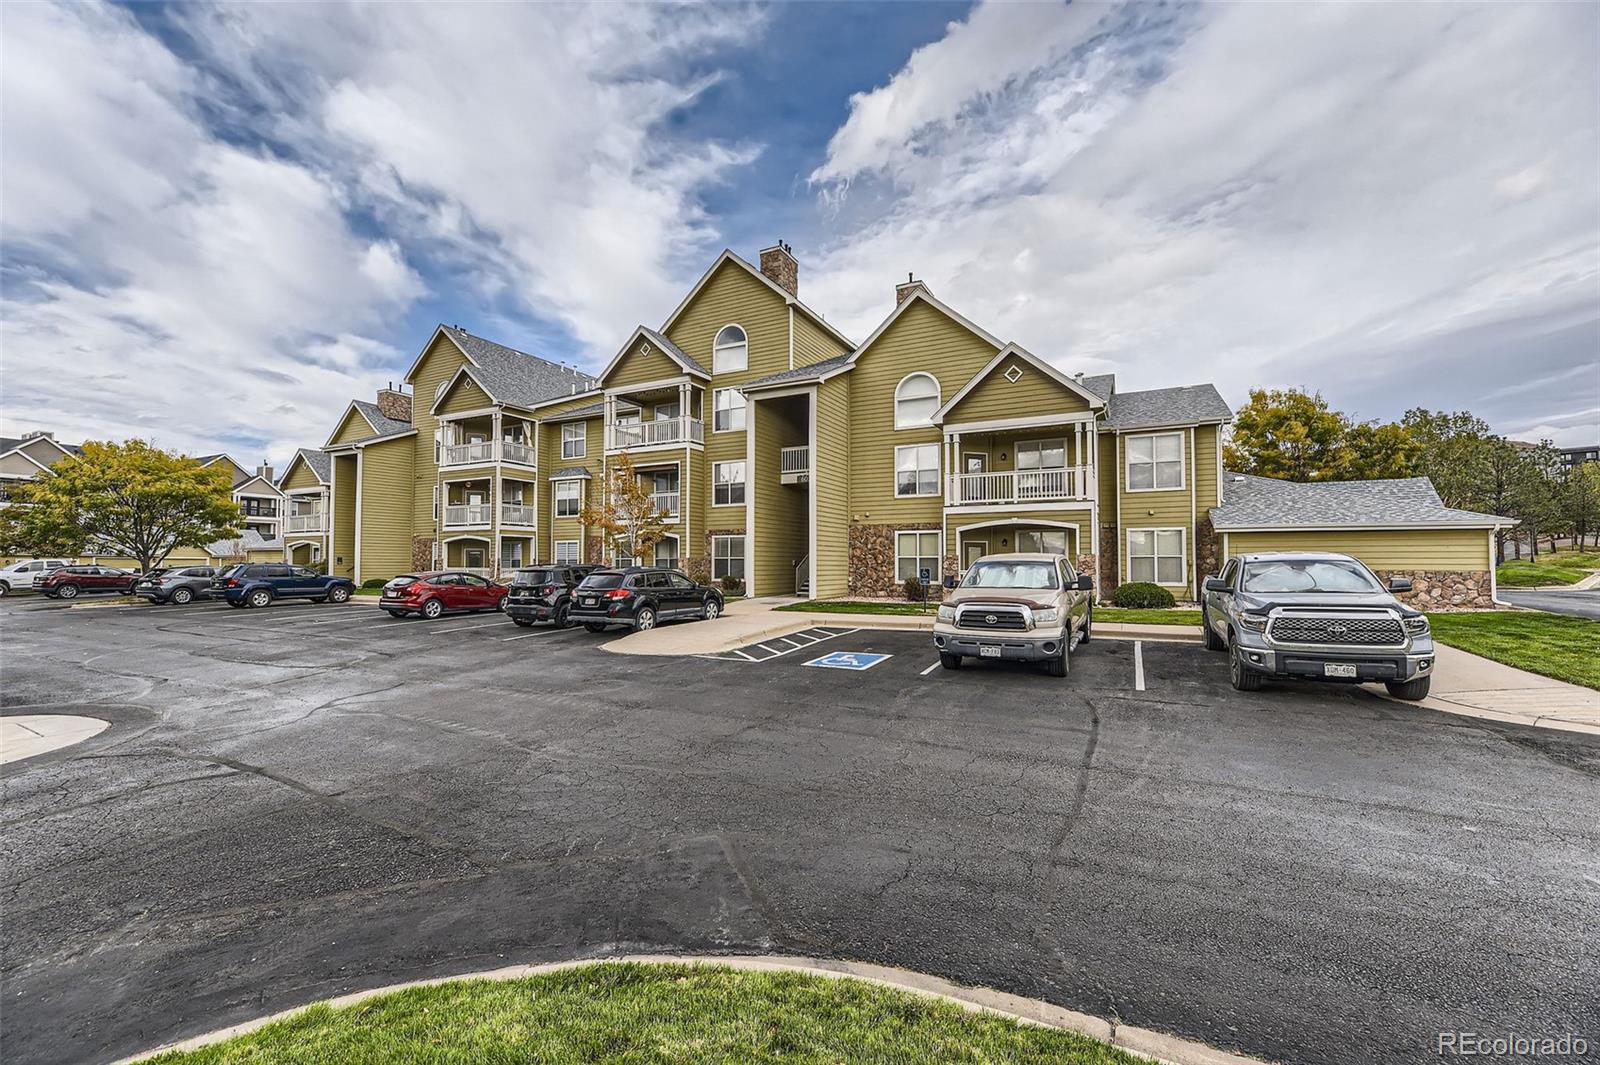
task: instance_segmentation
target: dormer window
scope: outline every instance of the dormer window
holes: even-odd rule
[[[746,332],[739,326],[730,324],[719,331],[715,339],[713,349],[713,372],[717,374],[742,371],[748,367],[748,348]]]
[[[895,391],[895,429],[902,429],[932,425],[932,416],[941,404],[940,387],[935,377],[925,373],[914,373],[902,379]]]

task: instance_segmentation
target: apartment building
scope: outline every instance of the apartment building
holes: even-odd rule
[[[1107,591],[1123,581],[1151,581],[1192,599],[1203,577],[1218,570],[1222,549],[1212,516],[1225,513],[1229,479],[1221,469],[1222,433],[1232,413],[1212,384],[1129,391],[1112,375],[1077,374],[975,323],[913,278],[885,290],[886,317],[864,340],[855,343],[799,298],[800,263],[782,243],[761,251],[757,265],[725,250],[660,326],[635,325],[602,371],[592,376],[450,326],[438,326],[398,387],[350,404],[316,458],[296,456],[282,487],[321,498],[330,570],[365,581],[420,567],[446,566],[496,572],[537,561],[616,561],[578,515],[625,452],[666,515],[667,535],[648,560],[712,578],[738,577],[754,595],[893,595],[909,576],[954,577],[984,553],[1043,549],[1067,553]],[[1433,573],[1479,589],[1492,580],[1487,531],[1505,519],[1413,509],[1391,529],[1365,511],[1362,536],[1345,538],[1375,569]],[[1344,536],[1323,507],[1251,484],[1251,548],[1308,534]],[[1281,523],[1255,513],[1278,505]]]
[[[312,565],[323,562],[328,552],[332,456],[321,450],[300,448],[285,467],[277,486],[283,498],[282,532],[284,560],[295,564]]]
[[[49,473],[56,464],[78,452],[78,446],[58,443],[50,431],[33,431],[16,438],[0,438],[0,507],[10,505],[13,500],[13,491],[17,485],[34,480]]]

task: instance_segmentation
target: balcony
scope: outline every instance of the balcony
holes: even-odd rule
[[[292,514],[287,518],[287,532],[292,533],[321,533],[326,531],[326,518],[322,511],[310,513]]]
[[[806,483],[809,479],[809,446],[783,447],[780,452],[780,481],[784,484]]]
[[[699,419],[684,416],[641,422],[623,422],[610,425],[607,432],[607,449],[613,450],[685,443],[703,443],[703,422]]]
[[[474,528],[491,526],[493,519],[493,506],[484,502],[483,504],[453,504],[444,506],[443,524],[444,528]]]
[[[536,525],[537,510],[535,506],[518,503],[504,503],[501,508],[501,524],[506,525],[532,527]]]
[[[1083,501],[1090,499],[1088,471],[1087,466],[1033,470],[950,475],[947,481],[946,505],[1016,504],[1042,502]]]
[[[446,468],[492,464],[501,462],[531,467],[535,466],[535,450],[531,445],[505,440],[496,445],[494,441],[485,441],[444,445],[441,449],[440,466]]]
[[[651,500],[656,509],[669,515],[677,515],[679,510],[680,493],[675,492],[659,492],[651,494]]]

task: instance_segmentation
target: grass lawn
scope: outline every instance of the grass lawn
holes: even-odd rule
[[[1542,553],[1536,562],[1529,559],[1511,559],[1496,568],[1496,580],[1500,586],[1513,588],[1546,585],[1572,585],[1588,576],[1590,571],[1600,569],[1600,553]]]
[[[1093,611],[1093,619],[1098,622],[1158,625],[1191,626],[1201,626],[1201,611],[1197,609],[1133,609],[1096,606]]]
[[[381,586],[376,588],[356,588],[353,594],[357,596],[367,596],[376,597],[381,596],[382,590]]]
[[[924,1061],[1145,1065],[1145,1060],[1069,1031],[1024,1025],[857,981],[679,965],[637,965],[617,963],[564,971],[506,982],[467,981],[407,990],[337,1010],[322,1006],[211,1047],[149,1059],[164,1063],[327,1063],[397,1061],[412,1063],[528,1062],[739,1063],[919,1062]]]
[[[1535,673],[1600,690],[1600,621],[1531,611],[1489,611],[1429,614],[1435,639],[1450,646]]]
[[[931,615],[935,613],[938,605],[937,600],[930,599],[926,605],[910,602],[844,601],[802,601],[776,608],[780,611],[832,613],[852,613],[886,615]]]

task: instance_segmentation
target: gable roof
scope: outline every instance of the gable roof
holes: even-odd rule
[[[272,495],[283,495],[274,482],[258,475],[252,475],[235,484],[233,489],[235,493],[243,492],[247,487],[257,483],[269,490]]]
[[[550,475],[552,480],[592,479],[592,473],[584,466],[572,466],[558,469]]]
[[[708,270],[702,275],[682,301],[671,313],[660,328],[664,332],[677,320],[709,281],[723,265],[731,263],[741,268],[764,284],[783,299],[787,305],[793,306],[847,349],[854,348],[854,342],[829,323],[825,318],[779,285],[753,265],[729,249],[725,249]]]
[[[410,428],[411,423],[390,418],[382,413],[381,409],[373,402],[361,400],[355,400],[351,403],[362,415],[377,434],[383,435]]]
[[[998,349],[1004,348],[1006,343],[933,296],[925,286],[919,286],[908,296],[899,302],[895,308],[863,342],[850,353],[848,361],[852,366],[866,350],[882,336],[894,322],[914,304],[924,302]]]
[[[1267,529],[1420,526],[1485,528],[1515,525],[1515,519],[1446,507],[1431,482],[1425,477],[1336,482],[1303,483],[1224,472],[1223,503],[1209,510],[1216,531]]]
[[[542,416],[541,420],[545,422],[555,422],[584,419],[602,414],[604,409],[604,402],[602,401],[550,415]]]
[[[1083,387],[1082,383],[1059,370],[1014,342],[1003,345],[999,352],[946,402],[934,412],[931,419],[936,425],[984,380],[1008,359],[1015,359],[1029,364],[1063,387],[1085,399],[1092,411],[1104,407],[1106,401],[1099,395]]]
[[[285,468],[277,484],[281,487],[292,472],[296,462],[301,462],[310,468],[320,484],[330,484],[331,472],[331,456],[321,450],[301,448],[295,454]]]
[[[242,530],[239,537],[213,541],[204,547],[209,556],[222,558],[231,557],[236,543],[245,551],[273,551],[282,549],[284,541],[280,538],[266,539],[257,532],[248,528]]]
[[[1203,384],[1132,392],[1113,392],[1108,399],[1105,427],[1115,429],[1151,428],[1194,423],[1231,421],[1232,411],[1212,384]]]
[[[599,387],[631,349],[636,341],[643,338],[653,344],[688,373],[708,379],[712,376],[705,368],[670,340],[659,332],[641,324],[637,327],[602,371],[595,383]]]
[[[452,340],[469,360],[473,369],[472,377],[496,402],[525,408],[542,401],[570,395],[575,385],[579,392],[588,391],[597,383],[587,375],[561,364],[473,335],[460,328],[441,325],[437,328]]]
[[[773,388],[792,384],[818,382],[850,369],[851,352],[847,352],[829,359],[779,372],[737,387],[743,392]]]
[[[48,443],[66,456],[83,453],[80,445],[66,445],[55,440],[53,436],[43,435],[12,438],[0,438],[0,455],[5,455],[41,441]],[[41,465],[38,461],[24,453],[26,457],[37,465]]]

